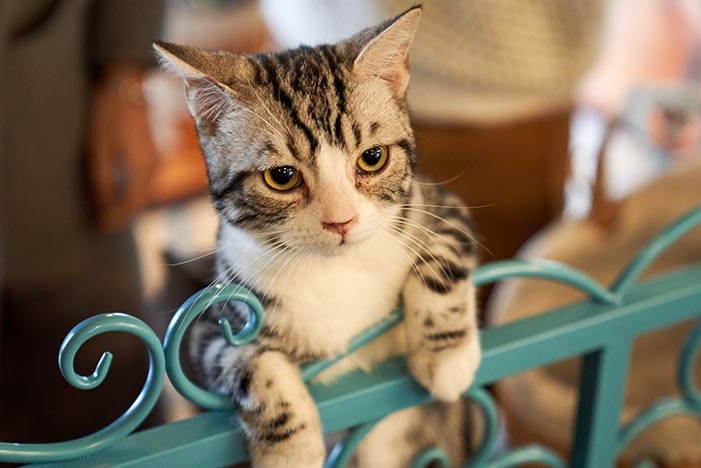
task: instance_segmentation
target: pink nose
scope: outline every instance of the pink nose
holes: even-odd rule
[[[339,223],[334,223],[322,222],[322,227],[326,230],[330,231],[330,232],[339,234],[343,236],[348,232],[352,224],[356,221],[357,217],[353,217],[353,218],[347,221]]]

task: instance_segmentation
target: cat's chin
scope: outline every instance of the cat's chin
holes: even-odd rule
[[[315,253],[320,256],[327,257],[335,257],[339,256],[343,254],[353,247],[354,243],[343,242],[333,245],[320,245],[315,249]]]
[[[340,240],[335,243],[330,243],[318,244],[314,250],[317,255],[325,257],[336,257],[344,254],[353,249],[363,242],[365,238],[354,238],[350,239]]]

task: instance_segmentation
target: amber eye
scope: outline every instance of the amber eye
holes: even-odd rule
[[[357,164],[358,169],[363,173],[375,173],[382,169],[388,161],[388,156],[389,150],[387,146],[377,146],[364,151],[358,159]]]
[[[301,182],[301,177],[298,171],[294,167],[288,166],[281,166],[266,170],[263,174],[264,181],[269,187],[277,191],[288,191],[297,187]]]

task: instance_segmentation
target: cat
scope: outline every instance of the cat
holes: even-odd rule
[[[260,335],[251,343],[237,348],[227,345],[216,322],[223,313],[235,327],[242,327],[248,315],[244,305],[234,303],[207,311],[192,329],[192,356],[208,389],[233,398],[255,467],[321,467],[326,454],[318,412],[300,376],[299,364],[344,353],[351,338],[388,315],[401,302],[405,320],[393,332],[347,357],[318,377],[323,383],[352,369],[365,369],[390,356],[406,353],[409,372],[441,403],[395,413],[378,424],[358,448],[354,462],[356,466],[406,466],[419,451],[435,443],[448,452],[456,464],[465,454],[466,425],[460,396],[471,384],[481,356],[476,316],[475,291],[470,275],[477,265],[477,251],[468,210],[456,196],[416,175],[416,150],[406,100],[409,77],[409,49],[423,9],[418,6],[336,44],[254,55],[215,52],[163,42],[153,44],[163,65],[184,78],[188,108],[194,118],[205,161],[213,204],[220,218],[216,261],[217,283],[237,282],[253,291],[262,302],[266,311]]]

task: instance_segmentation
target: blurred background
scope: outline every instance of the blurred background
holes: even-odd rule
[[[123,412],[141,388],[146,368],[145,351],[129,337],[102,337],[83,352],[75,366],[90,374],[100,353],[108,347],[116,356],[113,374],[100,390],[82,393],[67,386],[54,363],[60,342],[71,327],[86,317],[105,311],[122,311],[141,317],[162,335],[172,313],[183,300],[208,283],[217,222],[207,197],[207,182],[192,120],[186,110],[180,79],[156,69],[150,44],[157,39],[242,53],[334,42],[407,8],[415,1],[342,0],[93,0],[4,0],[0,6],[0,189],[2,304],[0,314],[0,440],[56,441],[88,434]],[[574,265],[605,243],[625,246],[600,260],[607,272],[599,272],[596,266],[579,265],[603,281],[637,244],[624,220],[644,218],[651,233],[669,217],[701,202],[698,180],[701,151],[701,4],[694,0],[445,0],[427,2],[412,50],[412,78],[409,94],[422,172],[455,190],[472,209],[485,263],[518,255],[561,259]],[[521,299],[514,291],[482,291],[485,324],[504,322],[555,304],[535,298],[530,312],[512,312]],[[195,410],[170,392],[150,423],[183,418]],[[694,243],[670,263],[687,261],[701,254]]]

